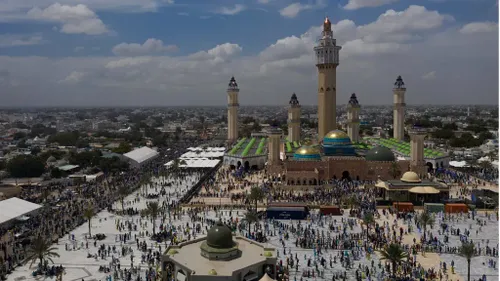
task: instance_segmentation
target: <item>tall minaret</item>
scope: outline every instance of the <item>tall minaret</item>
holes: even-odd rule
[[[355,143],[359,142],[359,128],[360,124],[359,117],[360,105],[358,101],[355,93],[354,92],[351,96],[347,106],[347,116],[348,122],[347,131],[348,135],[353,143]]]
[[[227,91],[228,97],[228,130],[228,143],[234,143],[238,138],[238,106],[239,108],[238,97],[239,89],[234,77],[233,76],[230,80]]]
[[[337,128],[336,115],[336,69],[339,64],[339,51],[341,50],[341,46],[337,46],[331,28],[331,22],[327,17],[323,24],[322,38],[319,40],[319,44],[314,49],[317,60],[316,65],[318,69],[318,137],[320,142],[326,134]]]
[[[399,140],[397,141],[402,141],[404,138],[404,132],[405,110],[406,105],[405,100],[405,95],[406,89],[405,85],[401,76],[399,76],[394,84],[393,93],[394,99],[393,104],[394,102],[393,117],[393,138]]]
[[[280,149],[282,130],[280,129],[275,125],[273,125],[270,129],[268,135],[268,166],[273,166],[278,165],[281,163],[280,154]]]
[[[410,139],[411,137],[410,144],[410,151],[411,155],[410,164],[410,170],[418,174],[422,178],[426,177],[427,173],[427,167],[424,158],[424,140],[427,134],[427,129],[420,127],[417,123],[409,131]]]
[[[299,142],[300,140],[300,126],[301,108],[299,102],[295,93],[294,92],[289,103],[291,105],[290,106],[288,110],[288,141],[292,142],[296,141]]]

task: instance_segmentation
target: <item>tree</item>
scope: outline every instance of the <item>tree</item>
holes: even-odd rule
[[[41,152],[41,149],[38,147],[36,146],[32,148],[31,151],[31,155],[34,155],[35,156]]]
[[[391,174],[393,177],[395,179],[402,174],[401,173],[401,172],[398,162],[393,162],[391,165],[390,170]]]
[[[156,218],[158,217],[160,210],[159,203],[157,202],[148,202],[147,205],[146,214],[152,219],[153,235],[155,235],[156,222]]]
[[[31,155],[18,155],[10,160],[7,165],[7,169],[11,176],[15,178],[40,177],[44,173],[45,167],[44,163],[38,157]]]
[[[466,258],[468,266],[467,271],[467,280],[470,281],[470,269],[471,259],[474,257],[475,253],[475,247],[473,242],[463,242],[459,249],[459,254],[465,258]]]
[[[113,152],[120,154],[124,154],[130,152],[132,149],[131,145],[127,142],[121,142],[118,147],[119,148],[112,149]]]
[[[122,210],[122,211],[126,210],[124,208],[124,201],[125,197],[129,194],[129,190],[128,186],[124,185],[120,185],[119,190],[118,188],[118,193],[120,197],[121,204]]]
[[[66,132],[58,133],[49,137],[47,141],[49,143],[58,143],[59,145],[66,146],[75,146],[79,137],[79,132],[77,131],[73,131],[71,132]]]
[[[382,250],[379,251],[381,255],[381,260],[386,260],[391,262],[393,275],[395,278],[396,274],[397,265],[402,262],[405,258],[408,258],[408,255],[400,245],[395,243],[391,243]]]
[[[52,179],[53,178],[61,178],[63,174],[63,173],[59,168],[55,167],[56,168],[52,168],[50,174]]]
[[[243,220],[247,223],[248,227],[248,234],[252,233],[251,232],[251,224],[254,223],[258,222],[258,217],[256,212],[254,211],[247,211]]]
[[[424,241],[426,241],[426,234],[427,226],[429,226],[431,227],[431,229],[435,222],[435,219],[433,215],[426,211],[423,211],[418,217],[418,221],[421,225],[424,231]]]
[[[258,204],[258,202],[263,200],[265,197],[265,195],[263,191],[260,187],[256,186],[254,186],[250,189],[250,193],[249,197],[250,201],[256,202],[255,203],[255,212],[257,212]]]
[[[374,215],[370,213],[366,213],[363,218],[363,224],[366,225],[367,242],[368,242],[369,236],[369,231],[370,227],[375,221],[373,216]]]
[[[40,266],[43,266],[44,261],[47,260],[54,264],[52,257],[60,257],[57,252],[57,247],[52,247],[50,242],[39,235],[35,239],[31,241],[30,248],[28,249],[26,262],[32,261],[29,265],[30,269],[34,262],[40,261]]]
[[[84,211],[83,215],[86,220],[87,218],[88,224],[89,236],[91,236],[91,220],[95,214],[94,208],[93,207],[89,205]]]

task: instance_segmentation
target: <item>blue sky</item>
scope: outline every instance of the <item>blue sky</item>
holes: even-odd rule
[[[28,0],[21,2],[0,0],[0,64],[0,73],[7,73],[0,81],[12,94],[2,94],[13,104],[26,103],[31,85],[23,80],[40,79],[44,83],[40,87],[49,101],[61,101],[62,91],[111,93],[104,100],[108,103],[117,102],[117,94],[126,92],[123,105],[132,105],[139,100],[129,88],[119,89],[123,76],[136,80],[132,87],[152,95],[145,103],[157,104],[164,95],[171,95],[180,105],[197,101],[195,96],[183,101],[184,92],[210,91],[211,96],[202,102],[222,103],[225,96],[215,96],[232,74],[239,74],[242,79],[267,86],[257,91],[264,97],[281,86],[276,82],[291,79],[278,75],[292,72],[297,84],[286,86],[287,95],[295,90],[315,93],[315,75],[313,59],[310,64],[304,58],[320,32],[319,26],[326,14],[334,25],[334,37],[351,48],[342,50],[341,62],[344,54],[349,67],[339,66],[340,76],[351,84],[356,80],[356,72],[363,71],[367,82],[374,80],[366,88],[380,87],[382,78],[389,86],[398,74],[395,70],[389,77],[378,77],[376,65],[387,61],[396,56],[415,59],[419,74],[408,69],[400,71],[424,80],[421,91],[434,88],[429,80],[443,79],[451,81],[466,74],[455,69],[453,56],[460,57],[462,51],[450,52],[449,48],[467,49],[470,43],[463,41],[475,42],[480,45],[481,54],[468,54],[466,59],[489,62],[474,69],[474,80],[468,82],[484,88],[485,98],[496,102],[498,78],[498,55],[495,50],[498,46],[494,39],[498,37],[498,0],[307,0],[251,0],[241,1],[219,0],[93,0],[72,1]],[[208,89],[198,89],[188,81],[184,84],[178,79],[170,83],[150,74],[158,75],[158,71],[164,71],[163,76],[171,77],[185,71],[187,76],[220,73],[220,77],[203,79]],[[197,52],[206,52],[205,56],[213,56],[206,65],[189,61]],[[24,64],[51,70],[53,77],[28,69],[21,69]],[[480,77],[487,73],[496,76],[496,84],[485,86]],[[124,59],[128,70],[108,65],[114,59]],[[62,103],[69,104],[89,101],[80,96],[76,98],[64,98]],[[224,58],[218,58],[219,51],[207,51],[226,43]],[[475,101],[463,93],[453,101],[468,103]],[[426,103],[434,100],[434,95],[430,94],[420,100],[414,95],[415,102]],[[424,61],[442,61],[426,69],[418,63]],[[308,94],[307,104],[315,104],[314,94]],[[185,65],[207,68],[197,70],[185,69]],[[279,103],[283,97],[273,96],[271,103]],[[374,104],[381,101],[376,96],[367,100]],[[270,81],[258,80],[271,77],[269,73],[278,76]],[[273,52],[272,44],[278,44],[281,49]],[[90,74],[102,71],[98,80]],[[283,54],[287,54],[286,59],[273,59]],[[381,96],[387,89],[374,91]],[[384,97],[383,102],[390,102],[390,98]],[[435,51],[437,58],[428,55]],[[447,99],[440,99],[438,103],[445,103]],[[167,73],[178,69],[174,75]],[[345,96],[351,90],[345,89]],[[36,56],[36,61],[28,62]],[[130,69],[140,65],[140,69]]]

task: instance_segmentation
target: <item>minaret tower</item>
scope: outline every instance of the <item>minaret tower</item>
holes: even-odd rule
[[[424,158],[424,140],[427,134],[427,129],[420,127],[417,123],[409,130],[410,140],[410,151],[411,155],[410,164],[410,170],[418,174],[422,178],[426,177],[427,173],[427,167]]]
[[[280,129],[276,126],[272,126],[268,134],[268,164],[269,166],[278,165],[281,163],[280,154],[280,149],[282,130]]]
[[[347,117],[348,121],[347,132],[349,137],[353,143],[358,143],[359,141],[359,128],[360,124],[359,117],[360,105],[358,101],[355,93],[354,92],[351,96],[347,106]]]
[[[393,103],[394,103],[393,116],[393,138],[401,142],[404,138],[404,132],[405,110],[406,105],[405,100],[405,95],[406,89],[405,85],[401,76],[398,76],[396,82],[394,83],[393,94],[394,98]]]
[[[341,50],[341,46],[336,46],[336,39],[333,38],[333,33],[331,29],[331,23],[327,17],[323,24],[322,38],[319,40],[319,44],[314,49],[317,58],[316,65],[318,69],[318,137],[320,142],[326,134],[337,128],[336,115],[336,69],[339,64],[339,51]]]
[[[228,143],[230,144],[235,142],[238,138],[238,106],[239,108],[238,97],[239,89],[234,77],[233,76],[230,80],[227,91],[228,97],[228,124],[227,128],[228,132]]]
[[[291,105],[290,106],[288,110],[288,141],[292,142],[296,141],[299,142],[300,140],[300,127],[301,107],[295,93],[294,92],[289,103]]]

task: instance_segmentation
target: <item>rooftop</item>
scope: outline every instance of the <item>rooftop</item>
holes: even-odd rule
[[[251,137],[249,138],[243,138],[238,141],[227,153],[227,155],[237,157],[245,157],[258,156],[262,156],[267,154],[267,137]]]
[[[396,152],[405,156],[410,156],[410,142],[399,141],[393,138],[389,139],[367,137],[363,140],[373,144],[377,144],[388,148]],[[447,156],[446,154],[440,151],[424,148],[424,157],[434,159]]]
[[[275,254],[274,249],[271,250],[258,243],[239,236],[235,236],[234,239],[238,244],[238,249],[242,252],[240,257],[229,261],[217,260],[210,260],[202,256],[200,248],[206,238],[202,238],[186,242],[179,245],[169,247],[166,252],[170,254],[170,250],[174,249],[178,252],[173,255],[169,255],[171,260],[186,267],[195,272],[196,275],[209,275],[210,270],[215,270],[218,276],[231,276],[233,272],[247,267],[253,264],[259,263],[266,260],[265,252],[269,251],[272,252],[275,258]]]
[[[158,155],[158,152],[146,146],[139,148],[124,154],[124,156],[137,162],[137,163],[141,163]]]

